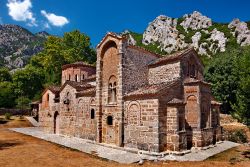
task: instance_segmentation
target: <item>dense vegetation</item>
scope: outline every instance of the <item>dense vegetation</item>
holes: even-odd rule
[[[72,31],[74,32],[65,33],[63,37],[50,36],[44,44],[44,50],[36,55],[32,57],[29,63],[24,69],[16,71],[15,73],[11,75],[7,68],[0,68],[0,108],[3,107],[9,108],[13,107],[22,108],[27,108],[32,100],[36,100],[40,99],[41,93],[44,88],[49,85],[54,84],[59,84],[61,79],[61,69],[62,65],[79,61],[84,61],[88,63],[93,63],[96,61],[96,57],[95,50],[91,46],[89,37],[83,34],[78,31]]]

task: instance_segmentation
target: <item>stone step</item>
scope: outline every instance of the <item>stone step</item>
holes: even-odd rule
[[[32,117],[25,116],[27,117],[25,117],[33,126],[38,127],[39,125],[39,123]]]

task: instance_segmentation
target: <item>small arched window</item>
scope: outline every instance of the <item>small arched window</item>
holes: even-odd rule
[[[47,101],[49,101],[49,94],[47,94]]]
[[[109,104],[113,104],[117,102],[117,88],[116,77],[112,76],[109,81],[108,92],[108,102]]]
[[[79,81],[78,80],[78,75],[75,75],[75,82]]]
[[[85,75],[83,74],[82,76],[82,80],[84,80],[85,79]]]
[[[107,119],[107,125],[113,125],[113,117],[112,116],[108,116]]]
[[[68,80],[69,82],[71,79],[71,77],[69,73]]]
[[[91,109],[91,119],[94,119],[95,117],[95,110],[93,109]]]
[[[190,68],[190,76],[191,78],[195,78],[196,76],[196,68],[194,64],[192,64]]]

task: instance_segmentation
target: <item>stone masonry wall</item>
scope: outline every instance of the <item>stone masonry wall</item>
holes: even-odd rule
[[[59,128],[60,134],[71,136],[75,136],[76,134],[76,112],[77,100],[75,97],[76,90],[72,87],[70,85],[66,85],[62,91],[60,93],[60,113],[59,111],[60,124]],[[64,100],[67,99],[69,99],[69,104],[64,104]]]
[[[126,82],[123,82],[123,93],[125,93],[125,94],[137,89],[147,84],[148,84],[148,63],[157,58],[153,55],[149,53],[141,52],[138,50],[131,48],[127,47],[125,51],[124,59],[123,64],[123,80]]]
[[[96,139],[97,127],[96,128],[97,122],[94,114],[94,118],[91,118],[91,110],[94,110],[94,112],[96,111],[95,104],[96,103],[91,103],[91,101],[94,101],[94,97],[80,97],[79,99],[78,97],[77,104],[75,109],[76,115],[76,120],[75,124],[76,127],[75,136],[86,139],[93,140],[95,141]]]
[[[149,84],[154,84],[167,83],[171,81],[180,79],[181,77],[181,76],[180,61],[169,64],[156,67],[153,67],[149,68],[148,78],[149,82]]]
[[[125,104],[125,120],[124,131],[125,129],[124,136],[125,136],[124,145],[125,147],[136,148],[143,150],[158,152],[159,152],[159,135],[158,128],[159,124],[158,117],[159,117],[158,112],[159,103],[157,99],[148,99],[148,100],[126,101]]]

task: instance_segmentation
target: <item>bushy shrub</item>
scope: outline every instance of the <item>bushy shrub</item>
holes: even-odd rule
[[[11,113],[5,113],[5,118],[6,120],[10,120],[12,115]]]
[[[239,130],[238,130],[234,132],[229,133],[228,140],[233,142],[242,143],[246,143],[247,141],[247,136],[245,132],[243,132],[245,131],[241,129]]]

